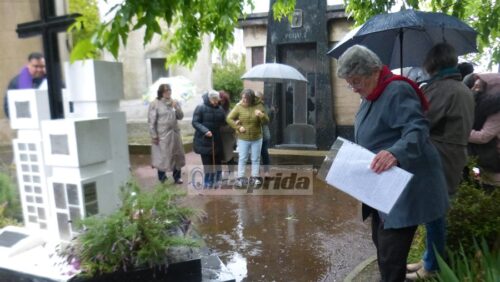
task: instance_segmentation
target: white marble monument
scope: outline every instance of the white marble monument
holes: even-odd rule
[[[50,120],[47,90],[9,90],[9,109],[11,109],[11,127],[17,130],[17,137],[13,142],[15,161],[25,227],[8,227],[0,230],[0,268],[61,281],[68,279],[74,274],[67,273],[61,265],[54,262],[55,245],[72,239],[79,231],[75,222],[84,217],[96,214],[109,214],[119,207],[120,187],[129,179],[129,161],[125,113],[119,111],[119,103],[123,95],[122,67],[120,63],[87,60],[65,65],[65,70],[68,88],[64,93],[64,105],[65,119]],[[48,266],[47,262],[52,262],[52,267]]]

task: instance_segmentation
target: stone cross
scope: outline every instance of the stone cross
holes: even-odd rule
[[[44,54],[46,61],[48,89],[50,110],[52,119],[57,119],[64,118],[63,102],[62,95],[62,79],[60,61],[57,39],[57,33],[64,31],[74,22],[76,17],[81,15],[75,14],[59,16],[55,16],[55,7],[54,0],[39,0],[41,20],[19,24],[16,30],[20,39],[40,35],[42,35]]]

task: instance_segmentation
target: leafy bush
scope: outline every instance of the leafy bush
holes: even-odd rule
[[[214,89],[219,90],[224,90],[230,94],[232,102],[239,101],[239,95],[243,89],[243,81],[239,78],[244,74],[245,70],[244,57],[238,62],[238,61],[227,62],[223,64],[214,64],[213,69],[213,85]]]
[[[438,255],[437,257],[440,270],[436,280],[446,282],[477,281],[492,282],[500,281],[500,251],[496,251],[490,252],[487,242],[483,238],[480,248],[474,239],[474,252],[467,254],[461,246],[459,251],[448,251],[448,259],[449,263],[447,263]]]
[[[95,58],[99,57],[100,53],[92,44],[92,36],[94,32],[96,32],[100,19],[99,9],[97,0],[69,0],[69,13],[78,13],[82,15],[76,19],[75,23],[70,26],[69,30],[71,37],[72,45],[75,46],[71,54],[71,61],[74,61],[78,55],[80,59],[85,58]]]
[[[426,230],[424,225],[419,225],[416,231],[407,259],[407,263],[415,263],[421,260],[425,249]]]
[[[457,250],[462,246],[465,252],[469,253],[474,251],[474,239],[484,238],[491,247],[499,247],[500,229],[500,189],[494,189],[490,194],[481,189],[477,183],[470,181],[463,181],[459,187],[457,193],[451,203],[451,208],[448,215],[447,240],[447,246],[453,250]]]
[[[6,174],[0,172],[0,204],[2,207],[2,213],[0,213],[0,217],[5,217],[17,220],[22,220],[22,213],[20,205],[19,197],[16,185],[14,185],[10,176]]]
[[[198,246],[197,242],[182,235],[187,229],[190,223],[189,218],[195,212],[191,209],[178,206],[178,200],[184,193],[171,187],[163,185],[156,187],[154,191],[141,193],[136,183],[130,183],[124,192],[123,206],[113,214],[106,216],[93,216],[81,220],[80,225],[84,230],[75,240],[74,244],[63,250],[61,254],[67,256],[69,262],[78,261],[84,274],[90,276],[119,271],[127,271],[138,267],[164,265],[168,265],[167,253],[170,248],[176,246]]]
[[[15,219],[8,217],[7,218],[4,214],[7,203],[2,203],[4,204],[0,204],[0,229],[6,226],[13,225],[18,225],[18,221],[15,220]]]

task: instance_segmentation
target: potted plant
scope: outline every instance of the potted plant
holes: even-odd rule
[[[105,216],[94,216],[83,219],[79,224],[82,231],[73,241],[73,243],[63,249],[62,253],[81,273],[70,281],[135,281],[162,281],[167,277],[178,277],[173,275],[184,275],[180,278],[192,278],[201,277],[201,262],[192,248],[200,245],[197,241],[186,235],[190,225],[190,219],[196,212],[192,209],[178,206],[179,199],[186,194],[171,186],[160,185],[151,192],[141,192],[136,182],[131,182],[124,189],[122,206],[115,213]],[[184,263],[174,263],[177,259],[171,255],[174,248],[181,248],[188,254],[187,259]]]

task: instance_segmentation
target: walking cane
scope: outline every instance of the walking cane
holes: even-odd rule
[[[215,169],[215,155],[214,140],[212,135],[212,164]]]
[[[212,171],[214,186],[215,184],[216,179],[215,162],[215,149],[214,140],[214,136],[212,135],[212,166]]]

